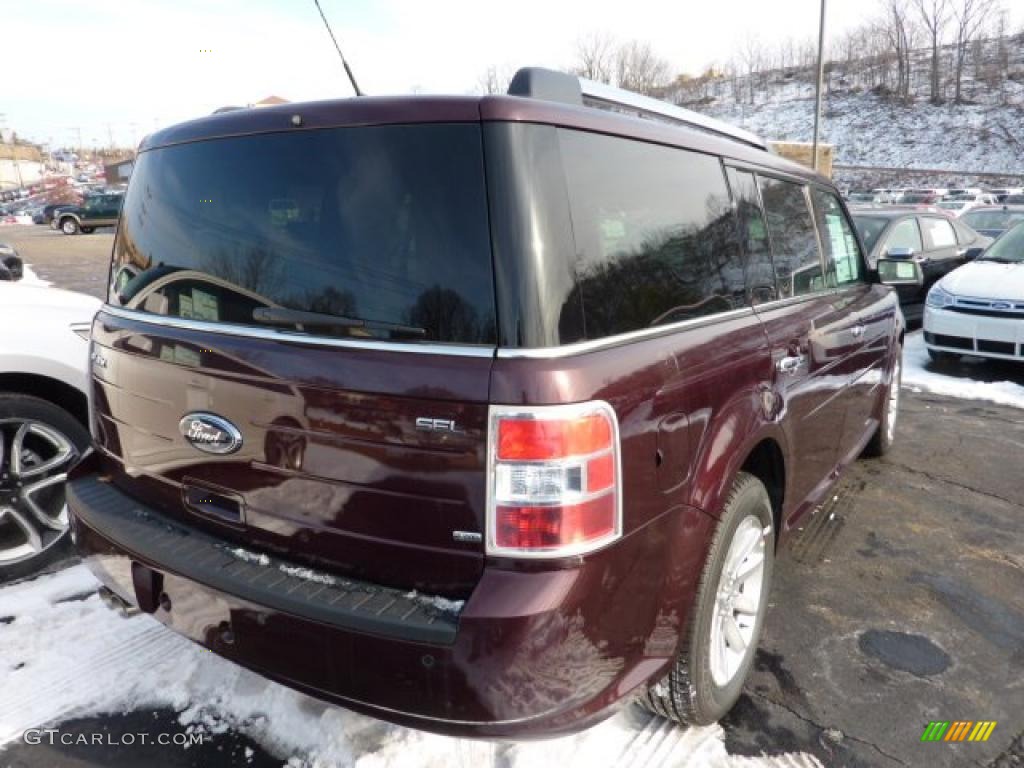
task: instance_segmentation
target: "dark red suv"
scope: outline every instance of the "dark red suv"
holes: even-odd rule
[[[508,96],[361,98],[229,112],[162,130],[145,140],[125,199],[114,248],[110,295],[94,323],[91,355],[93,452],[74,471],[68,490],[73,535],[112,603],[137,607],[228,659],[315,696],[392,721],[455,735],[539,735],[579,729],[634,698],[679,721],[707,723],[725,714],[739,694],[761,632],[776,547],[825,497],[841,470],[864,451],[886,452],[894,436],[904,327],[895,295],[868,271],[848,214],[829,180],[770,154],[758,138],[683,110],[542,69],[520,71]],[[881,261],[879,272],[895,282],[919,280],[913,264]]]

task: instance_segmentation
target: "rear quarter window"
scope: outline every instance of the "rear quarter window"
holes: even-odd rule
[[[637,141],[563,129],[559,133],[576,249],[574,266],[576,291],[581,298],[586,338],[594,339],[720,313],[747,306],[748,279],[721,161],[716,157]]]
[[[773,249],[775,270],[777,275],[780,295],[784,298],[818,292],[826,288],[815,228],[804,192],[804,185],[774,178],[761,177],[761,192]]]

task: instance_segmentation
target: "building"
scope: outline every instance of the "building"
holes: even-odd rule
[[[134,158],[129,157],[109,164],[105,164],[104,169],[105,182],[110,185],[127,184],[132,172],[134,164]]]

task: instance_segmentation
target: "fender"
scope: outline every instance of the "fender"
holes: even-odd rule
[[[773,440],[780,449],[785,467],[791,466],[791,456],[787,437],[780,424],[767,416],[762,394],[771,391],[765,382],[761,387],[741,391],[703,425],[703,433],[695,436],[694,480],[686,504],[697,508],[718,519],[734,479],[756,446],[764,440]],[[788,486],[783,493],[784,505],[781,516],[783,522],[789,517]],[[791,473],[785,472],[787,487]],[[691,421],[696,428],[699,422]]]

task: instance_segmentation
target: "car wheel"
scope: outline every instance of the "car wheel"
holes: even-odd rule
[[[927,351],[930,359],[934,362],[940,364],[945,364],[957,361],[961,357],[958,354],[944,351],[934,350],[928,347]]]
[[[61,231],[66,235],[74,235],[78,233],[79,229],[78,222],[73,218],[67,217],[61,221],[60,226]]]
[[[741,471],[734,482],[709,551],[683,648],[669,674],[640,697],[641,704],[655,713],[684,724],[706,725],[717,721],[729,711],[738,699],[753,662],[754,653],[761,636],[773,569],[775,536],[771,504],[765,485],[753,475]]]
[[[64,487],[67,472],[88,447],[89,433],[70,413],[51,403],[34,397],[10,394],[0,396],[0,582],[34,573],[65,551],[68,517]]]
[[[874,434],[864,450],[864,455],[872,457],[880,457],[889,453],[894,441],[900,401],[902,374],[902,348],[898,348],[889,385],[885,394],[878,426]]]
[[[90,234],[94,231],[94,227],[92,227],[82,226],[80,229],[82,233],[86,234]]]

